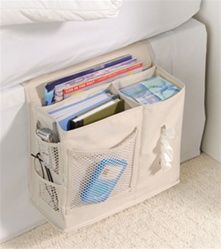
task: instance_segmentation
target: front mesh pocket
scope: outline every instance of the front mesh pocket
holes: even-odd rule
[[[70,183],[69,188],[70,208],[75,208],[73,207],[89,204],[94,204],[102,202],[114,196],[129,190],[131,181],[133,165],[136,136],[136,129],[131,134],[117,145],[112,148],[105,150],[89,152],[82,151],[78,152],[72,152],[71,161],[69,167],[69,174]]]

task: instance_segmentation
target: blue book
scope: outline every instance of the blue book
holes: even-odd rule
[[[120,89],[121,92],[134,100],[139,103],[144,105],[148,104],[152,104],[161,101],[165,100],[176,94],[176,93],[180,91],[180,90],[177,86],[170,82],[165,79],[164,79],[159,76],[155,76],[153,77],[145,80],[141,82],[136,83]]]
[[[155,76],[151,78],[142,82],[142,85],[146,87],[150,92],[156,96],[161,100],[165,100],[171,97],[180,91],[180,87],[179,89],[177,86],[163,78],[159,76]]]
[[[160,101],[160,98],[159,98],[153,94],[141,83],[136,83],[134,84],[120,89],[121,92],[134,100],[139,103],[144,105],[148,104],[152,104]]]
[[[85,187],[82,191],[80,195],[82,202],[86,204],[102,202],[106,200],[108,198],[120,179],[124,171],[128,164],[126,160],[122,159],[113,158],[109,159],[108,158],[100,161],[100,162],[92,173],[90,178]]]
[[[73,102],[68,104],[65,104],[49,111],[48,114],[52,117],[56,119],[57,119],[65,115],[70,112],[75,113],[73,112],[78,112],[78,111],[83,109],[105,99],[109,98],[112,96],[113,96],[110,92],[106,90],[107,91],[102,91],[92,95],[79,101],[80,100],[74,99],[73,98]]]
[[[57,86],[64,83],[89,74],[94,73],[96,72],[104,69],[121,63],[132,59],[132,55],[125,55],[106,62],[104,63],[99,64],[84,70],[69,76],[50,82],[47,84],[46,85],[44,89],[44,105],[49,105],[53,104],[54,100],[54,92],[55,86]]]

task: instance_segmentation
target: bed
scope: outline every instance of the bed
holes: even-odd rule
[[[163,67],[186,83],[186,102],[184,116],[182,147],[182,161],[195,157],[200,154],[200,146],[205,119],[204,112],[204,84],[206,49],[206,33],[205,26],[197,21],[192,19],[175,29],[174,28],[187,20],[198,10],[199,2],[190,9],[183,12],[185,17],[179,13],[179,18],[174,18],[163,27],[153,25],[146,31],[146,24],[148,20],[143,19],[146,15],[142,4],[136,5],[138,9],[134,9],[135,5],[131,1],[122,11],[117,19],[111,19],[88,22],[89,27],[87,30],[83,29],[84,23],[73,23],[59,24],[60,28],[53,24],[47,24],[43,26],[35,24],[31,26],[25,25],[11,28],[1,32],[3,53],[3,57],[9,61],[3,66],[3,76],[1,80],[1,120],[1,176],[1,199],[2,205],[0,234],[1,240],[5,240],[23,232],[45,221],[29,201],[27,182],[28,148],[28,129],[24,90],[19,83],[42,74],[56,70],[113,50],[139,40],[151,37],[148,41],[152,45],[155,62]],[[98,36],[90,36],[90,34],[99,31]],[[91,38],[89,43],[85,38],[88,34]],[[137,18],[136,11],[143,14]],[[129,20],[124,17],[129,16],[130,25],[126,26]],[[154,37],[154,35],[169,30],[169,31]],[[79,38],[75,39],[76,33],[80,33]],[[118,39],[113,39],[113,32]]]
[[[0,88],[3,88],[19,84],[24,81],[37,76],[60,69],[117,49],[125,46],[137,41],[142,40],[172,29],[183,23],[193,16],[199,9],[201,0],[187,1],[180,0],[172,1],[147,1],[149,0],[137,1],[125,0],[117,18],[104,19],[81,22],[47,23],[43,23],[20,25],[13,25],[4,27],[0,31],[2,54],[2,61],[8,62],[2,64],[2,71]]]

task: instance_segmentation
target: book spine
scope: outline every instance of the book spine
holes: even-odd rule
[[[91,86],[98,84],[116,77],[126,73],[128,73],[135,70],[140,68],[143,67],[143,63],[138,63],[134,65],[124,69],[119,70],[115,72],[110,73],[98,78],[91,80],[87,82],[81,83],[81,84],[69,87],[63,90],[63,94],[67,96],[68,94],[68,96],[74,92],[78,91]]]
[[[69,126],[68,130],[70,130],[82,127],[83,125],[84,127],[84,120],[82,120],[75,122],[72,120],[70,120]]]

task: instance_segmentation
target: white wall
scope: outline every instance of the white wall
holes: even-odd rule
[[[206,108],[207,122],[203,142],[202,148],[204,152],[205,152],[215,159],[221,162],[221,72],[220,74],[221,68],[221,0],[204,0],[202,3],[201,9],[196,18],[206,24],[208,35],[208,43],[207,66],[206,93]]]

